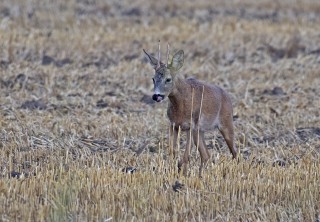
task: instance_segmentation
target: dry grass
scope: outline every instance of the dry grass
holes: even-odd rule
[[[7,221],[252,221],[320,221],[320,215],[320,117],[320,47],[320,4],[315,0],[286,0],[275,3],[268,1],[217,1],[213,4],[209,1],[172,1],[153,3],[144,0],[130,1],[41,1],[3,0],[0,4],[0,180],[0,221]],[[223,86],[231,94],[234,104],[236,143],[242,157],[237,163],[233,161],[221,136],[216,132],[207,134],[207,143],[215,163],[208,166],[202,179],[198,179],[199,154],[193,149],[191,161],[190,176],[185,178],[177,174],[177,162],[168,153],[168,123],[165,104],[153,104],[150,100],[152,93],[151,69],[143,57],[142,48],[155,52],[158,39],[186,52],[184,74]],[[132,174],[123,173],[122,169],[129,166],[137,167],[137,171]],[[183,184],[175,193],[173,188],[177,181]]]

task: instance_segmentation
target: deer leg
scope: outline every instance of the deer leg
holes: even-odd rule
[[[187,140],[186,147],[182,160],[179,161],[178,166],[178,172],[180,173],[182,165],[183,167],[183,173],[185,177],[187,174],[187,167],[189,160],[189,158],[191,150],[191,137],[190,133],[191,135],[191,130],[189,131],[187,131]]]
[[[229,149],[232,154],[233,158],[235,159],[237,156],[236,147],[235,149],[234,140],[234,134],[232,120],[228,123],[221,126],[219,129],[226,142]]]
[[[202,170],[206,165],[210,157],[210,155],[204,140],[204,133],[203,131],[195,130],[193,132],[193,137],[195,146],[197,147],[200,153],[201,161],[201,163],[199,171],[199,177],[202,177]]]
[[[172,154],[175,159],[176,155],[175,149],[177,145],[178,131],[178,129],[173,125],[170,126],[169,134],[170,132],[169,148],[170,155]]]

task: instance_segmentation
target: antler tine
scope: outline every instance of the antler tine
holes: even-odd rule
[[[169,63],[169,59],[170,49],[169,42],[167,45],[167,51],[166,62],[167,62],[166,66],[168,67]]]
[[[159,39],[158,53],[158,61],[156,69],[160,68],[161,52],[160,51],[160,41]]]

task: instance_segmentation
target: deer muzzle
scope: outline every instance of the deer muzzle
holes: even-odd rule
[[[157,102],[161,102],[164,98],[164,95],[158,94],[154,94],[152,97],[153,100]]]

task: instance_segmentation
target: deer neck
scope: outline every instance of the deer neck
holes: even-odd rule
[[[172,105],[177,107],[181,105],[185,99],[184,97],[189,94],[189,89],[190,85],[185,81],[185,79],[180,76],[176,76],[176,78],[174,81],[174,87],[172,91],[169,95],[168,97]]]

